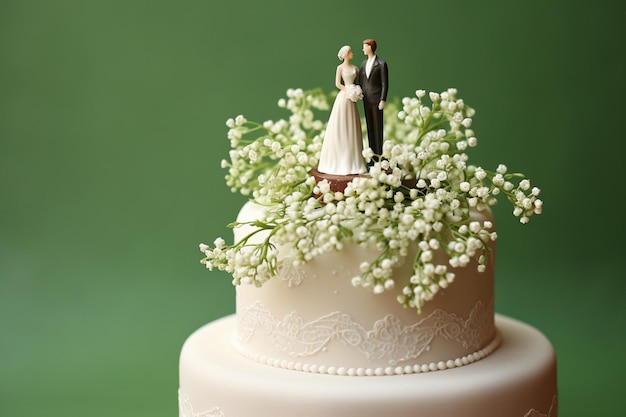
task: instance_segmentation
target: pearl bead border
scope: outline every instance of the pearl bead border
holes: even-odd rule
[[[497,330],[493,340],[483,348],[464,356],[455,359],[419,364],[370,368],[359,367],[359,368],[335,366],[320,365],[288,360],[284,359],[278,359],[258,354],[251,353],[246,351],[234,340],[232,344],[241,355],[256,362],[278,368],[317,374],[322,374],[344,376],[384,376],[414,374],[432,372],[456,368],[468,365],[478,361],[488,356],[496,350],[501,345],[502,339],[500,334]]]

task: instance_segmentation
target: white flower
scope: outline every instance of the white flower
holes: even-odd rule
[[[487,173],[481,168],[477,168],[474,175],[476,179],[480,181],[484,180],[487,176]]]
[[[530,187],[530,183],[527,179],[523,179],[520,183],[519,185],[520,189],[524,190],[524,191],[529,189]]]
[[[247,122],[246,118],[242,115],[238,115],[235,119],[235,122],[236,126],[241,126]]]
[[[362,90],[360,86],[355,84],[351,84],[347,86],[346,87],[346,94],[347,98],[354,102],[356,102],[362,99],[363,98],[363,94]]]
[[[223,238],[214,239],[213,247],[203,244],[198,245],[205,257],[201,262],[209,269],[217,269],[232,274],[234,285],[250,284],[261,285],[279,272],[276,244],[292,247],[294,253],[293,265],[299,265],[329,251],[339,250],[350,242],[378,251],[379,255],[359,265],[359,275],[352,278],[352,285],[363,287],[375,293],[393,290],[395,283],[392,278],[394,268],[408,256],[416,243],[419,249],[411,262],[413,269],[409,282],[398,291],[397,299],[403,306],[418,310],[440,290],[453,283],[455,276],[443,261],[440,265],[439,254],[450,253],[447,264],[453,267],[467,266],[475,259],[478,271],[486,270],[485,245],[498,237],[491,222],[467,221],[468,208],[484,209],[495,204],[500,194],[513,205],[513,214],[522,224],[543,211],[543,201],[539,199],[540,189],[518,174],[509,174],[505,165],[499,164],[494,172],[469,164],[465,150],[478,144],[473,127],[474,110],[458,97],[456,89],[451,88],[439,93],[416,89],[415,96],[402,98],[400,106],[389,100],[384,112],[395,112],[397,117],[386,117],[382,158],[371,167],[369,175],[352,179],[343,192],[333,190],[327,180],[317,182],[310,172],[318,163],[327,120],[316,118],[316,110],[328,111],[330,98],[319,90],[288,89],[285,97],[278,100],[278,106],[290,113],[285,118],[260,124],[248,121],[243,115],[227,119],[228,135],[232,149],[220,165],[227,170],[226,181],[228,186],[266,207],[264,215],[247,225],[258,232],[267,232],[272,238],[257,244],[247,243],[246,239],[228,246]],[[360,87],[347,85],[344,93],[349,100],[356,101],[362,98]],[[365,160],[373,162],[374,150],[365,147],[362,154]]]

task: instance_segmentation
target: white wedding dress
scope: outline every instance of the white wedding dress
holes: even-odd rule
[[[341,90],[338,94],[332,108],[326,130],[320,156],[318,171],[322,173],[338,175],[354,175],[361,174],[367,171],[364,159],[362,155],[363,147],[361,124],[357,103],[349,99],[345,91]],[[342,70],[342,77],[345,87],[353,84],[357,74],[357,69],[353,68],[349,70]]]

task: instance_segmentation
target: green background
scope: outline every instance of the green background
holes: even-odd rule
[[[379,42],[379,55],[390,63],[390,97],[407,97],[419,88],[437,92],[455,86],[466,103],[478,110],[473,124],[480,146],[470,152],[470,160],[493,170],[502,161],[513,171],[523,171],[543,190],[544,214],[522,227],[504,204],[496,208],[500,236],[497,272],[497,310],[536,326],[552,340],[558,355],[561,416],[623,415],[624,335],[624,220],[623,212],[625,28],[617,2],[526,1],[307,1],[135,0],[87,1],[1,0],[0,13],[0,416],[172,416],[177,414],[178,355],[185,338],[202,324],[234,311],[234,291],[226,274],[207,272],[199,262],[198,243],[229,235],[227,227],[244,199],[226,188],[219,162],[228,155],[226,119],[241,114],[258,121],[286,116],[275,104],[289,87],[333,89],[338,47],[351,43],[360,62],[360,41],[371,36]]]

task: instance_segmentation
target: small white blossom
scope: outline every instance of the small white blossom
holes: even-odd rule
[[[530,183],[527,179],[523,179],[520,183],[519,185],[520,189],[521,189],[525,191],[529,189],[530,187]]]
[[[247,122],[246,118],[242,115],[238,115],[235,119],[235,125],[237,126],[241,126]]]
[[[497,239],[493,222],[468,221],[468,209],[482,210],[494,205],[501,194],[512,204],[514,215],[522,224],[543,211],[543,201],[538,198],[540,190],[519,174],[510,174],[504,164],[498,164],[495,173],[469,164],[465,150],[478,144],[473,127],[474,110],[458,97],[457,89],[451,88],[439,93],[417,89],[414,97],[403,97],[400,106],[390,100],[385,107],[385,113],[396,112],[396,117],[386,118],[382,159],[373,164],[368,175],[353,179],[343,191],[335,191],[328,180],[317,181],[311,173],[318,163],[327,121],[316,117],[316,110],[327,111],[332,100],[321,90],[287,89],[286,97],[278,100],[278,106],[289,113],[285,118],[257,123],[249,121],[242,115],[226,120],[227,136],[232,148],[227,159],[221,160],[221,167],[227,170],[226,181],[231,190],[251,198],[266,207],[263,217],[247,224],[258,233],[268,233],[271,237],[255,245],[244,240],[228,245],[223,238],[214,239],[213,246],[200,244],[199,248],[205,257],[201,261],[207,268],[229,272],[235,285],[263,285],[265,281],[280,273],[277,245],[292,247],[294,254],[293,266],[298,266],[329,251],[341,250],[347,242],[379,251],[379,256],[359,265],[359,274],[351,279],[352,285],[377,293],[395,289],[394,269],[419,248],[412,261],[413,271],[408,283],[397,290],[397,300],[406,307],[418,310],[440,290],[452,284],[455,276],[451,269],[467,266],[475,259],[478,272],[487,270],[486,252],[488,243]],[[347,97],[353,101],[362,98],[355,85],[346,89]],[[373,150],[365,146],[362,155],[366,161],[375,162]],[[447,263],[438,260],[444,253],[450,254]]]

